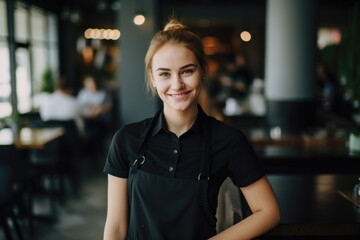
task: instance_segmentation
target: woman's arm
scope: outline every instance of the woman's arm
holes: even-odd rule
[[[222,239],[233,240],[247,240],[252,239],[261,235],[265,233],[277,225],[280,219],[280,212],[277,200],[275,196],[271,186],[266,177],[262,177],[262,178],[246,187],[241,188],[247,202],[253,214],[238,223],[227,229],[215,236],[210,239],[213,240]]]
[[[107,210],[107,214],[104,232],[104,240],[124,240],[126,239],[128,224],[128,180],[124,178],[118,178],[108,174],[108,191]]]

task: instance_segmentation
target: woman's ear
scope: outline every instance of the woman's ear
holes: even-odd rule
[[[205,70],[203,70],[201,75],[201,79],[204,81],[206,79],[206,75],[207,75]]]
[[[207,75],[207,67],[205,66],[203,67],[202,68],[201,72],[202,80],[205,80]]]

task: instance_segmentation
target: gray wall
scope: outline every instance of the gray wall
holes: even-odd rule
[[[144,58],[150,41],[153,35],[157,31],[156,12],[157,0],[151,0],[143,1],[143,4],[139,5],[138,1],[128,0],[123,0],[121,3],[121,11],[119,21],[119,28],[121,32],[120,44],[119,79],[120,83],[118,92],[119,100],[118,108],[119,118],[118,126],[150,117],[156,112],[156,102],[146,91],[144,78],[145,74],[144,67]],[[133,23],[133,19],[135,12],[143,9],[147,18],[145,24],[141,26],[137,26]]]

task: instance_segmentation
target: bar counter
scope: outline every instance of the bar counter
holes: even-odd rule
[[[248,128],[243,131],[254,148],[258,158],[262,163],[267,173],[272,174],[291,173],[326,174],[354,173],[352,174],[360,173],[360,153],[350,151],[346,134],[343,133],[335,134],[329,136],[323,131],[319,133],[312,134],[306,133],[295,135],[289,135],[271,136],[271,132],[264,128],[259,127],[255,128]]]

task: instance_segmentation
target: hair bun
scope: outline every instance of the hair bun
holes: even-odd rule
[[[176,30],[188,30],[188,27],[187,27],[179,22],[179,21],[173,19],[169,21],[165,26],[163,30],[165,31]]]

